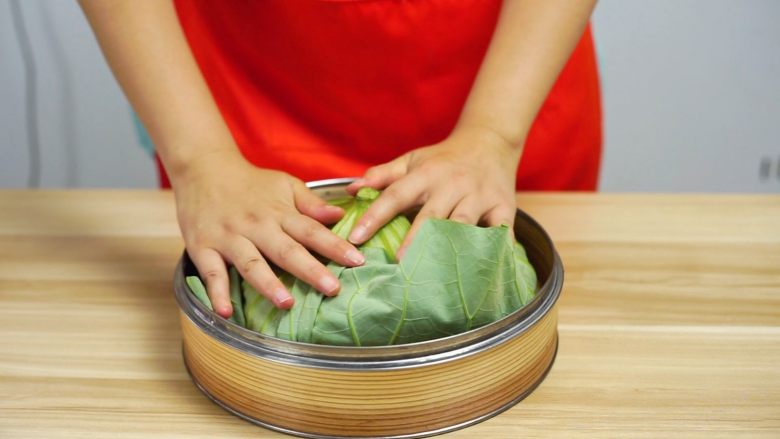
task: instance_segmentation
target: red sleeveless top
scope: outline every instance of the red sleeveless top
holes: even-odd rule
[[[257,166],[282,170],[305,180],[362,175],[367,167],[391,160],[409,150],[444,140],[455,125],[493,34],[501,4],[500,0],[338,1],[306,0],[225,1],[176,0],[179,20],[196,60],[224,118],[244,156]],[[599,87],[590,29],[583,36],[541,110],[528,137],[518,173],[517,187],[526,190],[595,190],[602,146]]]

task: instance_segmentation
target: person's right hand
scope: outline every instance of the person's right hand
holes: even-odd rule
[[[322,224],[333,223],[343,215],[343,209],[328,205],[308,189],[302,181],[285,173],[256,168],[239,155],[215,153],[190,161],[186,169],[177,174],[174,185],[178,219],[187,251],[205,282],[213,308],[220,315],[226,318],[232,315],[226,263],[232,264],[250,285],[280,308],[290,308],[293,304],[293,298],[268,265],[268,260],[329,296],[337,294],[340,286],[336,277],[306,249],[311,250],[342,265],[351,266],[361,265],[365,258],[353,245],[338,237]]]

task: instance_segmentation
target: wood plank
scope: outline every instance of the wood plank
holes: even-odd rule
[[[738,243],[753,242],[780,244],[780,195],[756,195],[688,194],[684,195],[652,194],[539,194],[522,194],[518,196],[518,204],[541,223],[556,242],[583,241],[600,242],[657,243],[661,242]]]
[[[19,190],[1,190],[0,195],[0,210],[3,214],[0,220],[0,235],[18,236],[22,234],[52,236],[62,235],[69,236],[157,236],[173,237],[178,235],[173,196],[170,191],[126,190],[42,190],[35,191]]]
[[[615,324],[659,325],[666,324],[678,326],[703,324],[718,325],[767,325],[780,326],[780,245],[772,243],[658,243],[564,242],[559,247],[565,269],[564,288],[561,299],[560,315],[562,323],[599,324],[606,321]]]

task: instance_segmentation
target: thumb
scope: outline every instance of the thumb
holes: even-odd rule
[[[389,162],[369,168],[365,173],[363,177],[356,180],[347,186],[346,190],[352,194],[356,193],[359,188],[368,186],[377,189],[383,189],[408,173],[408,154],[405,154]]]

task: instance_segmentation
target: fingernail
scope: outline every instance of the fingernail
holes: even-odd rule
[[[346,259],[353,264],[357,265],[361,265],[366,261],[362,253],[355,249],[349,249],[345,255]]]
[[[281,289],[273,292],[273,300],[275,304],[279,307],[285,307],[285,305],[292,304],[293,300],[292,296],[285,290]]]
[[[335,295],[338,290],[339,285],[337,280],[330,276],[323,276],[319,281],[319,288],[322,293],[329,296]]]
[[[360,186],[364,184],[365,184],[365,179],[361,178],[358,178],[351,183],[350,186]]]
[[[367,234],[367,229],[366,225],[360,224],[355,227],[352,231],[349,236],[349,241],[355,244],[359,244],[363,242],[365,238],[366,232]]]

